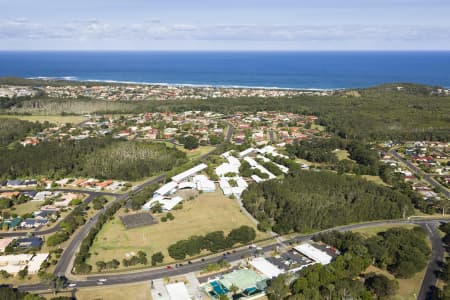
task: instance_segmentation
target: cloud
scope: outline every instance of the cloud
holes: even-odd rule
[[[371,25],[309,26],[276,24],[270,25],[243,24],[237,25],[226,24],[218,25],[197,25],[184,23],[170,24],[165,24],[158,20],[140,23],[118,24],[109,23],[96,20],[76,21],[67,22],[62,24],[46,24],[23,19],[0,20],[0,39],[47,40],[51,39],[88,40],[129,40],[133,41],[148,40],[164,40],[233,41],[265,41],[284,42],[339,41],[377,40],[408,41],[422,41],[450,39],[450,28],[443,26],[377,26]]]

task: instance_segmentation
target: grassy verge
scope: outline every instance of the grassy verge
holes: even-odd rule
[[[123,299],[134,300],[152,300],[149,283],[147,282],[143,283],[126,285],[115,285],[111,287],[101,287],[85,288],[79,289],[76,293],[76,300],[91,300],[95,299],[102,300],[119,300]]]
[[[397,228],[399,227],[407,229],[411,229],[415,227],[417,227],[417,225],[408,224],[402,225],[394,224],[392,225],[384,225],[373,227],[364,228],[352,230],[354,232],[360,233],[367,237],[370,237],[375,235],[381,232],[383,232],[389,229],[393,228]]]

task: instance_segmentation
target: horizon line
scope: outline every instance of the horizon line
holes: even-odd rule
[[[205,49],[144,49],[140,50],[136,49],[0,49],[0,53],[3,52],[267,52],[284,52],[288,53],[309,52],[450,52],[450,49],[312,49],[308,50],[304,49],[294,49],[290,50],[276,49]]]

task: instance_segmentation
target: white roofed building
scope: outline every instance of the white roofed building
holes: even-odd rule
[[[264,180],[257,175],[256,174],[252,174],[254,175],[251,175],[251,178],[257,183],[263,182]]]
[[[207,178],[207,176],[203,175],[197,175],[194,177],[194,181],[199,191],[208,192],[213,192],[216,190],[215,183]]]
[[[164,196],[174,192],[176,189],[178,185],[177,182],[172,181],[162,186],[154,192],[154,197],[158,196]]]
[[[227,180],[225,178],[221,178],[219,182],[220,187],[225,196],[230,196],[233,192],[231,187]]]
[[[329,264],[333,259],[333,257],[324,251],[321,250],[308,243],[303,243],[293,248],[297,251],[303,255],[323,265]]]
[[[21,270],[25,269],[25,267],[28,267],[28,271],[30,274],[34,274],[38,272],[42,264],[48,257],[49,253],[41,253],[39,254],[24,254],[10,255],[0,256],[0,270],[3,270],[11,274],[17,274]]]
[[[175,206],[183,200],[183,198],[179,196],[172,197],[172,198],[160,196],[157,196],[143,205],[142,209],[147,211],[151,209],[156,203],[160,203],[162,206],[163,211],[168,211],[172,210]]]
[[[257,257],[249,262],[252,266],[254,268],[258,271],[264,275],[269,278],[274,278],[278,276],[279,275],[284,273],[284,271],[264,258],[265,257]]]
[[[231,156],[229,156],[226,158],[229,164],[232,165],[240,166],[241,164],[239,160],[240,159],[235,158],[237,157]]]
[[[197,187],[197,186],[194,182],[184,181],[186,182],[181,182],[178,186],[178,188],[179,190],[184,189],[196,189]]]
[[[239,174],[239,167],[238,165],[234,165],[227,163],[223,163],[217,167],[215,171],[217,175],[217,176],[222,177],[229,173]]]
[[[198,165],[181,173],[174,176],[172,178],[173,181],[179,183],[186,180],[195,175],[203,170],[207,168],[207,165],[203,163],[202,163]]]
[[[192,299],[189,294],[188,290],[183,282],[176,282],[178,283],[168,284],[165,286],[169,295],[170,300],[190,300]]]
[[[246,156],[255,151],[257,150],[254,148],[249,148],[239,153],[239,157],[242,158]]]

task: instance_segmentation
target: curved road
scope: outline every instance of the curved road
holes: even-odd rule
[[[0,232],[0,237],[20,237],[25,236],[29,233],[32,233],[36,235],[44,235],[56,232],[60,229],[59,223],[69,216],[73,212],[71,212],[63,219],[58,221],[58,224],[48,229],[40,230],[42,227],[37,228],[33,230],[23,231],[4,232]],[[94,199],[99,196],[112,196],[117,197],[121,195],[118,194],[107,192],[88,191],[73,189],[46,189],[46,191],[54,191],[69,192],[82,194],[86,194],[89,196],[85,198],[84,203],[88,204]],[[16,191],[18,190],[0,190],[0,192],[9,192]],[[34,191],[34,189],[22,189],[19,191]]]
[[[441,240],[436,227],[440,222],[448,222],[448,219],[429,219],[425,220],[391,220],[370,222],[337,227],[306,235],[299,236],[283,242],[286,243],[297,243],[311,239],[314,235],[319,233],[333,230],[344,231],[390,224],[416,224],[425,228],[432,243],[433,252],[432,257],[425,276],[422,287],[418,296],[418,300],[425,300],[436,282],[436,271],[439,270],[438,262],[442,259],[444,252]],[[98,279],[103,278],[108,280],[103,285],[110,285],[130,283],[180,275],[201,270],[202,268],[211,263],[215,263],[220,257],[216,256],[203,259],[192,260],[192,264],[186,264],[179,268],[171,269],[163,268],[151,269],[129,273],[108,274],[104,274],[93,276],[89,276],[84,280],[70,280],[71,283],[76,283],[78,287],[82,287],[97,286]],[[73,242],[65,251],[55,271],[59,276],[65,274],[70,276],[71,261],[77,247]],[[241,260],[243,256],[249,256],[254,254],[254,250],[246,248],[234,251],[225,257],[229,262]],[[35,291],[48,289],[44,283],[20,286],[20,289],[28,291]],[[277,245],[275,241],[273,244],[262,247],[262,252],[272,251]],[[84,226],[82,230],[78,235],[86,234],[95,222],[90,222],[88,226]]]

